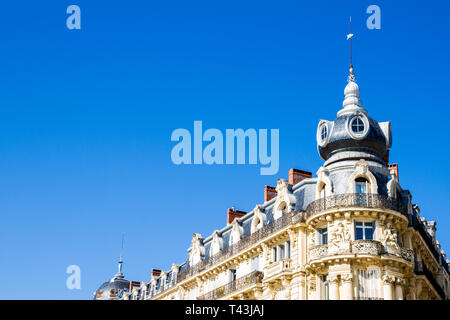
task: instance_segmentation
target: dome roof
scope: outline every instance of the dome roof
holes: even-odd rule
[[[318,151],[323,160],[327,160],[333,155],[341,151],[359,151],[364,152],[383,158],[387,150],[387,140],[378,122],[361,112],[355,112],[353,113],[347,113],[339,117],[332,122],[328,123],[329,129],[329,135],[325,144],[319,142]],[[360,132],[356,132],[355,130],[361,130]]]
[[[114,277],[113,279],[102,284],[95,293],[94,300],[113,300],[120,299],[125,291],[129,291],[130,281],[122,278],[118,278]]]
[[[352,66],[351,66],[347,84],[344,91],[345,97],[343,103],[343,107],[337,114],[337,118],[333,121],[320,120],[317,132],[318,151],[323,160],[327,160],[339,153],[341,154],[335,158],[343,159],[356,158],[360,159],[365,157],[376,160],[383,163],[383,159],[391,144],[390,122],[383,123],[379,123],[367,115],[367,111],[362,108],[359,86],[356,84]]]
[[[126,280],[122,272],[122,266],[123,262],[122,257],[119,259],[118,271],[111,280],[103,283],[94,294],[94,300],[117,300],[122,298],[123,293],[129,291],[130,281]]]

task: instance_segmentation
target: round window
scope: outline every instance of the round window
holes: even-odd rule
[[[363,134],[365,127],[363,120],[359,117],[355,117],[351,122],[351,129],[354,134],[359,135]]]
[[[369,130],[369,124],[368,120],[366,116],[361,114],[357,114],[350,118],[349,119],[347,123],[347,131],[352,138],[358,140],[364,139],[367,135]]]
[[[323,120],[322,119],[319,123],[316,136],[317,142],[319,146],[324,147],[327,143],[329,138],[330,132],[330,124]]]

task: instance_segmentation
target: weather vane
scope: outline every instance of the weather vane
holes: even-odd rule
[[[350,32],[351,33],[347,34],[347,40],[350,40],[350,68],[348,80],[349,82],[352,81],[353,81],[354,83],[355,79],[353,71],[352,58],[352,38],[354,35],[351,30],[351,15],[350,18]]]

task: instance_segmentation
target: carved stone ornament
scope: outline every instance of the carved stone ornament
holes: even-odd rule
[[[383,283],[386,284],[391,284],[391,285],[395,283],[396,279],[396,277],[391,275],[383,275],[382,278]]]
[[[353,275],[349,273],[347,274],[345,274],[341,275],[341,278],[343,282],[353,282]]]
[[[392,223],[387,223],[383,231],[383,240],[382,242],[388,251],[389,253],[389,247],[393,248],[397,251],[399,250],[398,241],[398,237],[397,232],[393,226],[392,227]]]
[[[346,223],[339,221],[340,222],[335,222],[334,227],[330,231],[329,254],[335,254],[341,252],[350,252],[351,242],[351,236]]]

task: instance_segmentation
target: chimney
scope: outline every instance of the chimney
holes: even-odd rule
[[[291,168],[289,172],[289,184],[290,184],[294,185],[307,178],[312,178],[312,173],[307,171],[299,170],[300,169]]]
[[[140,286],[140,282],[138,281],[130,281],[129,290],[132,291],[133,287],[135,287],[139,288]]]
[[[389,171],[393,170],[394,172],[394,174],[396,178],[397,184],[399,181],[398,164],[388,164]]]
[[[151,277],[156,277],[160,276],[161,272],[161,270],[156,269],[152,269],[151,273]]]
[[[272,199],[277,196],[277,192],[275,187],[266,185],[264,188],[264,202],[270,201]]]
[[[231,210],[229,207],[227,210],[227,224],[228,224],[232,223],[234,219],[239,218],[245,215],[247,213],[243,211],[236,210],[234,206],[232,206]]]
[[[383,156],[384,163],[385,161],[386,166],[389,166],[389,151],[391,150],[387,150],[387,151],[384,157]]]

